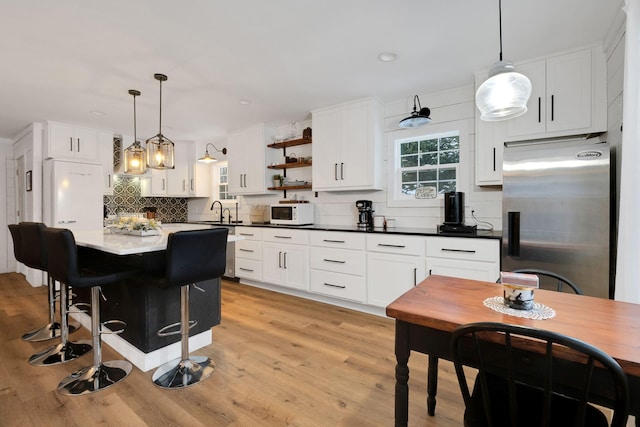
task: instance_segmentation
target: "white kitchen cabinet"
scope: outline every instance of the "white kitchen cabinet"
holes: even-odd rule
[[[114,170],[113,139],[113,134],[106,132],[100,132],[98,138],[98,142],[100,150],[100,160],[103,170],[103,195],[113,195],[114,187]]]
[[[479,113],[476,108],[476,185],[502,185],[502,159],[505,142],[534,139],[559,137],[572,135],[602,132],[607,130],[606,71],[606,59],[601,46],[596,46],[516,65],[516,69],[530,78],[532,85],[532,94],[527,105],[528,111],[522,116],[504,121],[492,122],[484,122],[480,120]],[[486,79],[486,73],[477,73],[476,78],[476,88]]]
[[[268,186],[271,182],[267,165],[275,161],[275,150],[269,150],[274,152],[267,154],[267,144],[272,143],[273,131],[263,124],[258,124],[246,129],[230,133],[227,139],[228,159],[229,193],[233,195],[241,195],[264,194],[268,193]]]
[[[385,307],[394,300],[417,284],[426,277],[425,268],[425,237],[420,237],[397,235],[372,235],[367,237],[367,303],[372,306]]]
[[[258,228],[246,227],[236,227],[236,234],[244,239],[235,242],[235,276],[239,278],[260,281],[262,280],[262,230]]]
[[[148,169],[146,174],[140,179],[141,187],[141,197],[163,197],[168,196],[168,183],[166,170]]]
[[[485,239],[442,237],[427,237],[427,267],[428,275],[433,274],[494,282],[499,278],[500,266],[500,252],[499,239]]]
[[[315,293],[362,303],[366,303],[366,276],[365,233],[350,233],[323,231],[315,231],[310,233],[310,290]]]
[[[309,276],[308,244],[309,240],[308,231],[304,230],[266,228],[262,230],[263,272],[263,281],[273,284],[303,290],[308,290]]]
[[[189,197],[210,197],[212,193],[211,184],[211,168],[209,164],[200,163],[194,160],[189,164]]]
[[[313,162],[312,183],[314,191],[377,190],[383,189],[382,174],[382,118],[383,110],[379,101],[371,98],[312,111],[313,144],[312,151]]]
[[[164,197],[185,197],[194,196],[198,190],[190,190],[196,186],[196,180],[192,180],[192,174],[191,170],[195,159],[195,152],[192,143],[175,143],[174,169],[148,169],[146,174],[141,179],[141,195],[144,197]],[[202,186],[207,186],[203,182]]]
[[[86,128],[65,124],[53,122],[47,122],[44,131],[44,158],[84,160],[91,162],[100,162],[101,153],[98,141],[98,131],[93,129]]]

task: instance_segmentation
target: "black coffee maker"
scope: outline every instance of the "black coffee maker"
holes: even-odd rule
[[[368,229],[373,227],[373,215],[374,211],[372,208],[372,201],[368,200],[359,200],[355,202],[359,212],[358,218],[358,222],[357,226],[361,229]]]

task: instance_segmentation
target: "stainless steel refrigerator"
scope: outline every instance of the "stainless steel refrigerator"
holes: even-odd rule
[[[102,170],[101,164],[52,159],[46,159],[43,164],[43,222],[49,227],[68,228],[73,232],[88,230],[99,230],[103,228]]]
[[[586,295],[608,298],[613,294],[614,260],[612,239],[614,227],[613,205],[611,200],[612,168],[609,145],[598,137],[575,137],[562,139],[531,141],[505,144],[503,171],[503,216],[502,271],[511,271],[521,268],[534,268],[548,270],[567,277],[581,288]]]

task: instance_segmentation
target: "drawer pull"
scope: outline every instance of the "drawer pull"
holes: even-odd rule
[[[378,246],[383,247],[401,248],[405,248],[407,246],[403,245],[399,245],[387,244],[383,244],[379,243]]]
[[[239,250],[243,252],[248,252],[252,253],[255,251],[253,250],[240,248]]]
[[[283,239],[290,239],[293,237],[291,236],[286,236],[276,235],[273,237]]]
[[[454,249],[442,248],[441,251],[449,252],[453,252],[470,253],[476,253],[476,251],[474,250],[455,249]]]
[[[254,272],[254,270],[253,269],[249,269],[241,267],[239,267],[240,270],[250,272]]]
[[[325,282],[324,285],[330,287],[338,288],[343,289],[347,288],[346,287],[345,285],[337,285]]]
[[[249,236],[251,237],[255,235],[251,233],[241,233],[243,232],[239,233],[239,235],[244,236]]]
[[[344,264],[347,262],[345,261],[335,260],[327,259],[323,259],[323,261],[328,262],[335,263]]]
[[[331,243],[345,243],[345,241],[343,240],[337,240],[323,239],[324,242]]]

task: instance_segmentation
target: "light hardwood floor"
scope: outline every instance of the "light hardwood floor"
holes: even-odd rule
[[[222,324],[213,328],[213,344],[194,353],[211,357],[216,363],[215,373],[204,383],[179,391],[161,390],[151,383],[151,372],[142,372],[136,368],[124,382],[91,396],[67,397],[59,395],[56,390],[58,382],[71,372],[92,362],[92,353],[62,366],[32,367],[27,362],[28,357],[51,343],[26,343],[19,338],[24,332],[44,324],[46,319],[46,288],[31,288],[20,273],[0,274],[0,426],[321,426],[392,426],[394,421],[394,324],[392,320],[224,281],[222,289]],[[435,418],[426,414],[426,356],[414,353],[410,359],[410,426],[461,426],[463,406],[452,365],[444,360],[440,364],[438,403]],[[103,345],[103,361],[120,357],[109,346]],[[72,335],[72,339],[90,339],[89,331],[84,329]]]

